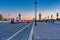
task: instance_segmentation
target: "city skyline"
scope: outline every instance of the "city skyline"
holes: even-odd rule
[[[31,19],[34,18],[34,13],[35,15],[34,8],[34,0],[0,0],[0,13],[4,15],[5,18],[7,14],[7,18],[9,13],[13,16],[10,17],[14,16],[13,17],[17,16],[15,17],[17,17],[19,13],[20,12],[22,16],[23,19]],[[37,2],[37,12],[38,10],[37,14],[37,18],[39,14],[41,11],[42,17],[52,16],[50,15],[53,14],[54,16],[54,18],[56,18],[56,14],[57,12],[60,13],[60,0],[37,0],[38,4]],[[24,18],[24,17],[25,17],[26,18]]]

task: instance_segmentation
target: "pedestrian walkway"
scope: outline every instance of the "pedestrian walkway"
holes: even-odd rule
[[[60,38],[60,25],[56,24],[46,23],[38,22],[37,24],[39,25],[35,26],[34,27],[34,31],[33,36],[34,34],[34,40],[59,40]]]

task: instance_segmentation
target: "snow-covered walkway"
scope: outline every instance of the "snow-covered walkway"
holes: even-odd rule
[[[60,40],[60,24],[57,24],[45,23],[38,22],[38,25],[34,27],[34,39],[37,40]]]

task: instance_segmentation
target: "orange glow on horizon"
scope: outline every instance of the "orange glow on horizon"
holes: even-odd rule
[[[34,16],[30,15],[26,16],[25,14],[25,16],[21,16],[21,19],[24,20],[33,20]],[[16,15],[11,15],[10,18],[14,18],[17,19],[15,18],[19,16]],[[48,16],[46,16],[42,15],[42,19],[48,19]],[[3,18],[9,18],[9,16],[7,15],[3,15]],[[39,16],[37,14],[37,20],[39,20]],[[56,19],[56,16],[53,16],[53,19]],[[49,14],[49,20],[51,18]],[[59,17],[60,19],[60,16]]]
[[[21,16],[21,20],[33,20],[33,16]],[[5,19],[11,18],[9,19],[13,18],[17,19],[15,18],[19,16],[11,15],[10,17],[7,15],[3,15],[3,18],[7,18]]]
[[[31,16],[22,16],[22,18],[20,19],[25,20],[33,20],[33,17]]]

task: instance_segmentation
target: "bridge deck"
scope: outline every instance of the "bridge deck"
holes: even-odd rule
[[[60,24],[56,24],[46,23],[39,23],[38,21],[38,25],[34,27],[34,36],[35,40],[39,40],[42,39],[44,40],[47,39],[45,40],[50,39],[60,39]]]

